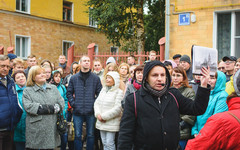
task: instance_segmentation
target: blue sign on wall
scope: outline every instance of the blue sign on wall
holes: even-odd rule
[[[179,24],[180,26],[185,25],[190,25],[190,13],[182,13],[184,14],[179,14]]]

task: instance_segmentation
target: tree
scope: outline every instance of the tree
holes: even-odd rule
[[[158,43],[159,39],[165,36],[165,0],[148,0],[147,4],[149,10],[147,15],[144,15],[144,20],[145,26],[144,24],[145,32],[145,51],[148,51],[153,50],[157,51],[159,50],[159,46]]]
[[[144,40],[145,36],[144,35],[143,12],[143,0],[89,0],[87,3],[88,6],[93,8],[91,12],[89,12],[92,17],[96,22],[97,20],[98,29],[96,30],[103,32],[107,36],[108,40],[116,46],[122,46],[126,48],[128,51],[129,47],[136,49],[135,48],[135,44],[137,41],[137,46],[138,52],[144,51]],[[125,47],[128,46],[128,48]]]

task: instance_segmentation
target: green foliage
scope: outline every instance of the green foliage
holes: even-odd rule
[[[158,43],[159,39],[165,36],[165,0],[148,0],[148,3],[147,3],[149,11],[147,15],[144,16],[144,20],[145,36],[145,51],[156,50],[154,51],[159,51],[160,47]]]
[[[86,5],[93,8],[93,10],[89,12],[92,17],[97,23],[98,26],[97,31],[103,32],[107,37],[110,43],[111,43],[115,46],[121,47],[122,50],[127,51],[138,51],[137,49],[139,43],[137,39],[137,34],[138,30],[137,29],[139,26],[137,22],[138,19],[144,19],[144,24],[145,36],[140,40],[144,40],[146,37],[145,46],[145,50],[149,51],[153,49],[155,50],[159,50],[158,40],[164,36],[165,20],[165,16],[164,12],[165,8],[165,0],[89,0]],[[149,10],[148,15],[145,15],[144,18],[139,14],[137,12],[138,8],[144,7],[142,5],[143,2],[147,6]]]

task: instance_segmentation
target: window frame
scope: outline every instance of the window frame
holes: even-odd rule
[[[97,21],[94,20],[90,14],[90,11],[94,9],[91,7],[89,7],[89,26],[92,27],[97,28]]]
[[[20,44],[20,55],[19,56],[17,55],[19,57],[23,59],[24,60],[26,60],[28,55],[32,54],[31,53],[31,36],[28,36],[16,34],[15,37],[15,53],[16,55],[17,47],[17,43],[16,45],[17,38],[27,38],[28,39],[27,48],[27,55],[24,57],[22,57],[22,50],[21,41]]]
[[[74,41],[62,40],[62,56],[63,54],[66,58],[66,60],[68,56],[66,52],[66,56],[64,53],[64,42],[67,43],[71,43],[71,46],[69,48],[74,45]]]
[[[228,55],[234,56],[236,55],[236,51],[235,44],[236,46],[235,39],[240,38],[240,36],[235,36],[236,30],[236,12],[240,12],[240,9],[233,9],[235,10],[231,10],[215,11],[213,13],[213,48],[217,49],[217,39],[218,35],[217,31],[218,25],[217,27],[218,21],[218,14],[225,13],[231,13],[231,37],[230,54]]]
[[[64,16],[62,18],[64,22],[69,22],[71,23],[74,22],[74,19],[73,18],[74,18],[73,15],[74,15],[74,3],[73,2],[69,2],[69,1],[63,1],[63,11],[64,11],[64,7],[65,7],[66,9],[70,8],[69,9],[71,9],[71,20],[67,20],[68,19],[64,20]],[[67,6],[64,6],[64,3],[68,3],[68,4],[71,4],[71,8],[68,7],[68,8],[66,8]],[[68,17],[66,16],[66,18]]]
[[[28,11],[22,11],[21,8],[22,8],[21,1],[23,1],[23,0],[19,0],[20,2],[20,10],[17,10],[17,3],[16,5],[17,1],[18,0],[15,1],[16,3],[15,2],[16,6],[16,12],[24,13],[29,14],[30,14],[31,0],[24,0],[26,1],[27,1],[27,7],[28,5],[27,10]]]
[[[111,55],[112,53],[111,49],[113,48],[117,48],[117,50],[115,54],[112,55],[118,55],[119,51],[119,47],[117,46],[112,46],[111,45],[110,50]],[[118,61],[118,57],[119,56],[115,57],[116,61]]]

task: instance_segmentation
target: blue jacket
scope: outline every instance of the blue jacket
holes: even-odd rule
[[[58,90],[63,98],[65,102],[65,106],[63,110],[63,114],[65,119],[66,119],[66,112],[68,108],[68,100],[66,96],[67,91],[65,87],[65,86],[60,83],[57,87]]]
[[[217,71],[217,80],[214,88],[211,92],[210,95],[208,106],[204,114],[197,117],[196,121],[193,127],[192,128],[192,135],[197,134],[198,134],[205,124],[208,118],[215,114],[229,110],[228,109],[228,105],[227,107],[226,100],[228,95],[225,90],[226,86],[225,87],[226,81],[226,77],[224,73],[220,71]]]
[[[25,136],[26,120],[25,122],[26,116],[26,111],[24,110],[22,101],[23,91],[26,87],[27,86],[25,86],[21,88],[17,85],[16,84],[16,89],[18,97],[18,100],[23,110],[23,112],[20,120],[17,125],[17,126],[14,130],[14,141],[19,142],[23,142],[27,141],[25,140]]]
[[[91,72],[90,73],[89,77],[84,81],[82,76],[81,71],[80,72],[72,76],[69,82],[69,84],[67,90],[67,97],[71,106],[73,109],[73,114],[82,115],[93,115],[94,113],[93,107],[95,100],[99,94],[101,90],[102,87],[100,79],[98,76]],[[74,99],[73,94],[75,94],[75,98]]]
[[[18,103],[17,96],[17,94],[15,84],[12,78],[8,75],[7,76],[7,87],[5,87],[3,83],[2,84],[0,80],[0,129],[3,130],[1,129],[13,130],[14,126],[18,123],[20,119],[22,114],[22,110]]]

